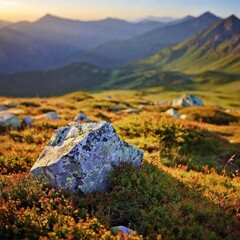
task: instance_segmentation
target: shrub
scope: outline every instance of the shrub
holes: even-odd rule
[[[203,108],[195,107],[191,107],[189,108],[184,108],[179,111],[182,114],[186,114],[189,120],[195,121],[202,122],[219,125],[228,125],[233,122],[236,122],[240,120],[239,118],[223,111],[223,110],[216,108]]]

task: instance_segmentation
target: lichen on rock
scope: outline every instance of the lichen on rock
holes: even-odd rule
[[[122,162],[127,162],[132,163],[135,167],[140,166],[143,158],[143,152],[135,147],[121,140],[116,133],[115,130],[111,124],[106,122],[90,123],[85,123],[81,124],[77,122],[71,122],[68,126],[57,129],[55,133],[41,154],[31,170],[32,175],[36,177],[42,176],[55,187],[69,190],[73,192],[94,192],[105,191],[107,188],[107,180],[109,176],[109,172],[114,166],[118,166]]]

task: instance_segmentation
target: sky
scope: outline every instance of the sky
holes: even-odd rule
[[[22,20],[26,20],[33,21],[43,16],[48,13],[54,15],[72,19],[91,20],[102,19],[108,17],[112,17],[131,20],[149,16],[172,16],[170,17],[180,18],[190,14],[194,16],[198,16],[204,12],[210,11],[219,16],[224,17],[234,14],[238,17],[240,17],[240,0],[119,0],[121,1],[115,0],[0,0],[0,19],[14,22]]]

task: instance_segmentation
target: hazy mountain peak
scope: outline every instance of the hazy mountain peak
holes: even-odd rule
[[[218,18],[218,17],[209,11],[206,12],[199,16],[199,18],[207,18],[209,19],[212,18],[210,19],[215,18],[213,19],[217,18]]]
[[[227,20],[239,22],[240,20],[240,19],[235,16],[236,15],[232,15],[230,16],[225,20]]]
[[[146,20],[153,21],[157,21],[165,23],[169,23],[177,20],[179,19],[171,17],[166,16],[162,17],[149,16],[144,19]]]
[[[69,19],[65,19],[51,14],[48,14],[44,15],[44,16],[35,22],[39,23],[40,21],[40,23],[44,22],[45,23],[56,21],[63,20],[67,20]]]
[[[122,22],[128,22],[125,20],[119,19],[117,18],[110,17],[106,18],[100,21],[103,22],[115,23]]]

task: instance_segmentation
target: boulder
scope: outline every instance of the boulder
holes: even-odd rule
[[[5,106],[1,105],[0,106],[0,111],[6,111],[7,109]]]
[[[12,127],[17,129],[21,127],[21,124],[19,118],[13,114],[7,111],[1,111],[0,114],[0,125],[2,125],[8,127]]]
[[[90,120],[85,114],[81,112],[82,113],[80,113],[76,116],[74,120],[75,122],[82,121],[90,121]]]
[[[165,113],[165,114],[173,117],[178,118],[180,117],[180,115],[175,109],[171,108],[172,109],[168,109]]]
[[[199,106],[204,106],[204,105],[201,99],[193,95],[189,94],[186,94],[182,96],[173,100],[172,102],[172,106],[175,107],[182,107]]]
[[[55,112],[49,112],[43,115],[44,120],[45,119],[49,119],[56,120],[60,119],[57,113]]]
[[[73,122],[68,125],[57,129],[50,141],[41,154],[31,170],[31,174],[35,177],[42,177],[51,184],[57,188],[67,189],[72,192],[84,193],[89,192],[100,192],[108,189],[107,179],[109,178],[109,171],[112,170],[113,166],[119,166],[121,162],[125,162],[132,163],[135,167],[140,166],[143,158],[143,152],[137,148],[121,140],[116,133],[115,130],[111,124],[106,122],[88,123],[81,123]]]

